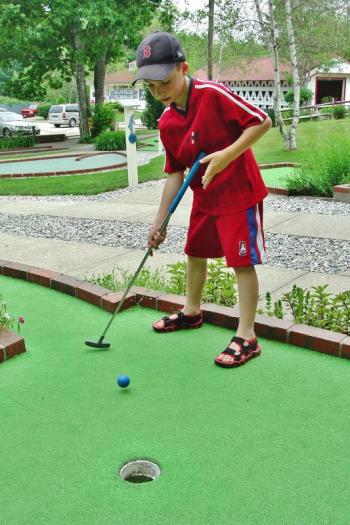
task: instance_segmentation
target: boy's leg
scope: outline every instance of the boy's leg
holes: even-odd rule
[[[186,286],[187,290],[186,302],[183,311],[185,315],[195,315],[200,313],[200,306],[202,294],[206,279],[207,273],[207,259],[203,258],[188,256],[187,261]]]
[[[207,271],[207,259],[188,256],[187,264],[186,281],[187,292],[185,305],[181,312],[178,312],[168,316],[167,315],[152,325],[156,331],[165,332],[171,331],[183,328],[197,328],[201,326],[203,322],[200,306],[202,293],[205,284]]]
[[[234,268],[237,280],[239,303],[239,308],[240,314],[239,323],[236,335],[245,339],[250,340],[255,338],[254,325],[257,307],[259,292],[259,287],[258,280],[254,266],[250,266],[246,267],[240,267]]]

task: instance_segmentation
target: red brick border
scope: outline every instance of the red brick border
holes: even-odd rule
[[[24,343],[24,338],[13,332],[9,331],[4,331],[0,336],[0,363],[13,357],[21,353],[26,352],[25,341]]]
[[[284,320],[257,314],[255,328],[258,336],[306,348],[318,352],[325,353],[350,360],[350,337],[343,334],[296,323],[292,321]],[[91,303],[112,313],[123,296],[123,292],[113,293],[108,289],[49,270],[0,259],[0,274],[23,279],[35,283],[40,284],[71,295]],[[185,300],[184,296],[173,295],[140,287],[134,286],[124,302],[123,309],[129,308],[138,304],[150,308],[161,311],[171,312],[183,306]],[[208,303],[201,305],[205,321],[214,325],[232,329],[238,327],[239,312],[237,307],[231,308]],[[1,345],[0,347],[0,362],[1,360]]]

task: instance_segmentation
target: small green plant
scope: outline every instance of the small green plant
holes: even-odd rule
[[[222,259],[218,259],[209,263],[208,268],[208,275],[202,298],[203,302],[209,302],[229,306],[234,306],[237,302],[237,297],[236,278],[233,272],[227,269]],[[186,292],[186,262],[183,261],[167,265],[167,272],[165,276],[163,270],[151,270],[147,268],[142,269],[135,282],[135,285],[175,294],[184,295]],[[127,287],[134,273],[115,267],[111,273],[98,276],[92,276],[89,281],[114,291],[118,291]]]
[[[333,117],[336,119],[344,119],[346,115],[346,107],[343,105],[335,105],[333,108]]]
[[[268,291],[265,297],[265,308],[259,309],[259,313],[265,314],[265,315],[278,317],[282,319],[285,315],[290,314],[295,322],[338,332],[350,335],[350,290],[335,295],[328,292],[327,289],[328,285],[319,285],[304,289],[295,285],[291,288],[293,289],[283,295],[281,299],[272,303],[271,295]]]
[[[0,336],[4,331],[12,329],[15,325],[17,328],[19,332],[20,328],[20,325],[24,323],[25,321],[23,317],[19,317],[18,320],[8,313],[7,308],[7,303],[0,294]]]
[[[94,107],[92,115],[93,123],[91,130],[91,134],[94,138],[107,130],[113,131],[114,130],[116,118],[115,111],[111,105],[103,104],[99,104]]]
[[[65,97],[61,94],[59,95],[58,95],[55,101],[56,104],[64,104],[66,101]]]
[[[1,138],[0,141],[0,149],[5,149],[28,148],[33,147],[35,143],[35,141],[34,137],[30,135],[26,136],[12,137],[5,138]]]
[[[300,107],[311,102],[313,96],[313,92],[309,89],[304,87],[301,87],[300,92]],[[286,102],[290,105],[292,105],[294,100],[294,92],[295,91],[291,90],[286,93],[285,97],[284,97]]]
[[[350,179],[350,140],[344,137],[343,139],[323,149],[316,149],[310,152],[308,161],[304,162],[302,166],[291,174],[286,179],[286,184],[288,191],[292,194],[299,194],[326,197],[331,197],[333,194],[333,186],[347,183]]]
[[[50,104],[41,104],[40,106],[39,104],[37,111],[37,115],[45,119],[48,119],[49,110],[51,106]]]
[[[93,137],[89,135],[84,135],[86,136],[80,137],[78,142],[82,144],[87,144],[94,143],[96,139]]]
[[[125,131],[105,131],[97,137],[95,141],[96,145],[96,149],[100,151],[113,151],[120,150],[125,151],[126,147]]]

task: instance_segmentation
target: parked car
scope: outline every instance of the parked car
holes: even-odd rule
[[[4,137],[8,137],[14,135],[29,135],[33,134],[38,135],[40,134],[40,129],[36,126],[34,126],[30,123],[24,121],[24,117],[22,115],[12,112],[0,112],[0,136]]]
[[[23,117],[32,117],[36,115],[37,113],[39,104],[30,104],[27,108],[23,108],[20,112]]]
[[[80,120],[79,105],[77,104],[60,104],[60,105],[52,105],[49,111],[49,116],[48,120],[56,127],[60,127],[62,125],[67,125],[70,127],[74,127],[79,124]]]

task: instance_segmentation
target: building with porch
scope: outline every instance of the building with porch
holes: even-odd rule
[[[261,57],[253,59],[243,59],[234,66],[224,67],[220,72],[215,64],[213,79],[222,83],[251,103],[263,109],[273,108],[273,66],[271,57]],[[307,75],[307,86],[313,93],[311,105],[320,104],[324,98],[330,98],[335,101],[350,100],[350,64],[344,62],[339,59],[335,59],[332,66],[326,69],[321,66],[313,68]],[[105,100],[117,100],[124,105],[131,104],[139,105],[140,110],[145,109],[145,89],[143,84],[140,80],[132,87],[132,82],[135,75],[136,66],[135,62],[131,62],[128,69],[106,74],[105,80]],[[280,64],[281,89],[284,96],[292,87],[291,82],[291,64]],[[192,76],[203,80],[207,80],[207,70],[203,68],[194,72]],[[91,100],[94,96],[92,81],[87,81],[90,88]],[[287,103],[282,99],[282,107],[288,107]]]

